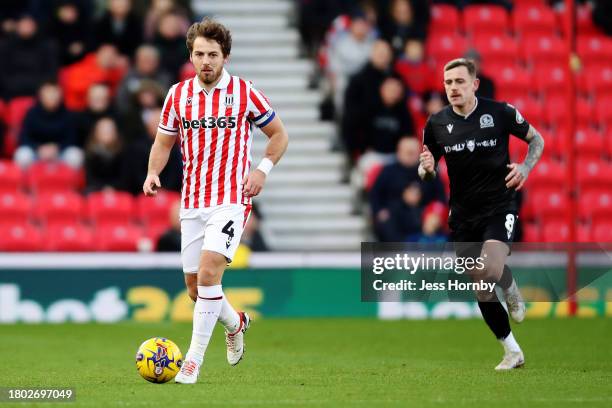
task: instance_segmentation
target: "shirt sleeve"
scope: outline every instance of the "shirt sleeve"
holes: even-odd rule
[[[179,121],[174,106],[174,101],[176,86],[173,86],[169,91],[166,97],[160,116],[158,131],[163,134],[174,136],[178,134]]]
[[[441,157],[442,157],[443,153],[441,148],[436,141],[431,123],[431,118],[429,118],[423,130],[423,145],[427,145],[428,149],[432,154],[436,163],[437,164]]]
[[[524,118],[518,110],[513,105],[506,103],[503,110],[504,122],[506,123],[508,132],[524,140],[529,130],[530,125]]]
[[[248,119],[253,123],[260,128],[264,127],[274,119],[275,113],[268,100],[262,92],[253,87],[252,83],[249,82],[249,93],[247,110],[248,112]]]

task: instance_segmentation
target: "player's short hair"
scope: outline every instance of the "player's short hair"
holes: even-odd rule
[[[232,40],[231,33],[224,25],[209,17],[204,17],[201,22],[193,23],[188,30],[186,38],[186,44],[190,54],[193,52],[193,45],[197,37],[204,37],[204,38],[216,41],[220,45],[224,57],[229,56],[231,50]]]
[[[468,72],[471,77],[476,77],[476,67],[473,61],[465,58],[458,58],[448,62],[444,67],[444,72],[448,71],[457,67],[464,66],[467,68]]]

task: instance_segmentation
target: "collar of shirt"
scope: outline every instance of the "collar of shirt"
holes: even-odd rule
[[[452,112],[456,115],[460,117],[465,120],[467,120],[470,115],[475,112],[478,106],[478,98],[475,98],[475,103],[473,109],[465,115],[460,114],[458,113],[451,107]]]
[[[221,78],[217,84],[210,90],[219,89],[226,89],[229,84],[231,77],[225,68],[224,68],[222,73]],[[197,94],[203,90],[207,95],[211,91],[206,91],[200,84],[199,79],[197,73],[194,80],[195,81],[194,88],[194,93]]]

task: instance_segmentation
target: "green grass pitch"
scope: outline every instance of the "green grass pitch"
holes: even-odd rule
[[[226,364],[222,328],[218,326],[214,334],[198,384],[187,386],[170,383],[159,385],[146,382],[136,372],[134,358],[137,346],[148,337],[164,336],[174,340],[185,354],[188,347],[191,329],[190,324],[46,325],[38,326],[20,325],[0,326],[0,337],[3,351],[0,387],[75,387],[77,400],[70,407],[108,407],[112,406],[171,407],[179,406],[336,407],[356,406],[361,407],[473,407],[477,406],[506,407],[612,407],[612,319],[584,319],[530,320],[513,329],[526,354],[526,368],[498,374],[492,369],[502,357],[502,349],[480,320],[472,320],[383,322],[372,319],[268,319],[254,322],[246,337],[247,352],[243,361],[235,368]],[[0,403],[0,408],[11,406],[35,406],[31,404]]]

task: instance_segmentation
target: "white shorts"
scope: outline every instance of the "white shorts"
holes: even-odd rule
[[[225,256],[230,263],[239,245],[242,233],[251,211],[251,205],[233,204],[227,204],[208,208],[181,209],[180,213],[181,227],[181,256],[184,273],[197,273],[200,262],[201,250],[207,250],[216,252]]]

